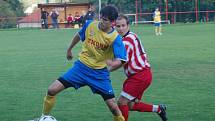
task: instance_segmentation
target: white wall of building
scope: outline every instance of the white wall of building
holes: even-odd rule
[[[41,28],[41,23],[19,23],[17,26],[17,28]]]

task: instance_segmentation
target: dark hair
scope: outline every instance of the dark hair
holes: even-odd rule
[[[129,24],[129,20],[127,16],[123,14],[120,14],[117,19],[118,20],[125,19],[127,24],[128,26]]]
[[[116,7],[111,5],[109,5],[105,6],[104,8],[102,8],[100,12],[101,16],[106,17],[111,21],[115,21],[117,19],[118,15],[118,11]]]

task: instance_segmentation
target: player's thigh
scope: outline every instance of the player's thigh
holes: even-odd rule
[[[129,99],[121,95],[118,100],[118,102],[117,100],[118,105],[126,105],[131,101]]]
[[[152,80],[152,77],[150,69],[146,70],[145,70],[125,80],[124,84],[123,85],[123,91],[125,94],[130,96],[133,97],[140,99],[141,99],[144,92],[150,85]]]
[[[66,88],[64,86],[59,80],[55,80],[49,87],[48,90],[48,94],[51,95],[55,95]]]

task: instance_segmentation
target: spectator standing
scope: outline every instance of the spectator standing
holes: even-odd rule
[[[59,28],[58,20],[59,12],[58,14],[57,10],[53,9],[50,14],[52,20],[52,24],[53,28]]]
[[[41,15],[41,20],[42,28],[44,29],[48,29],[48,17],[49,13],[47,11],[46,12],[44,8],[42,8]]]

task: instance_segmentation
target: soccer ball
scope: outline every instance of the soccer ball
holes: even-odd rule
[[[44,116],[42,117],[41,117],[39,121],[58,121],[52,116]]]

